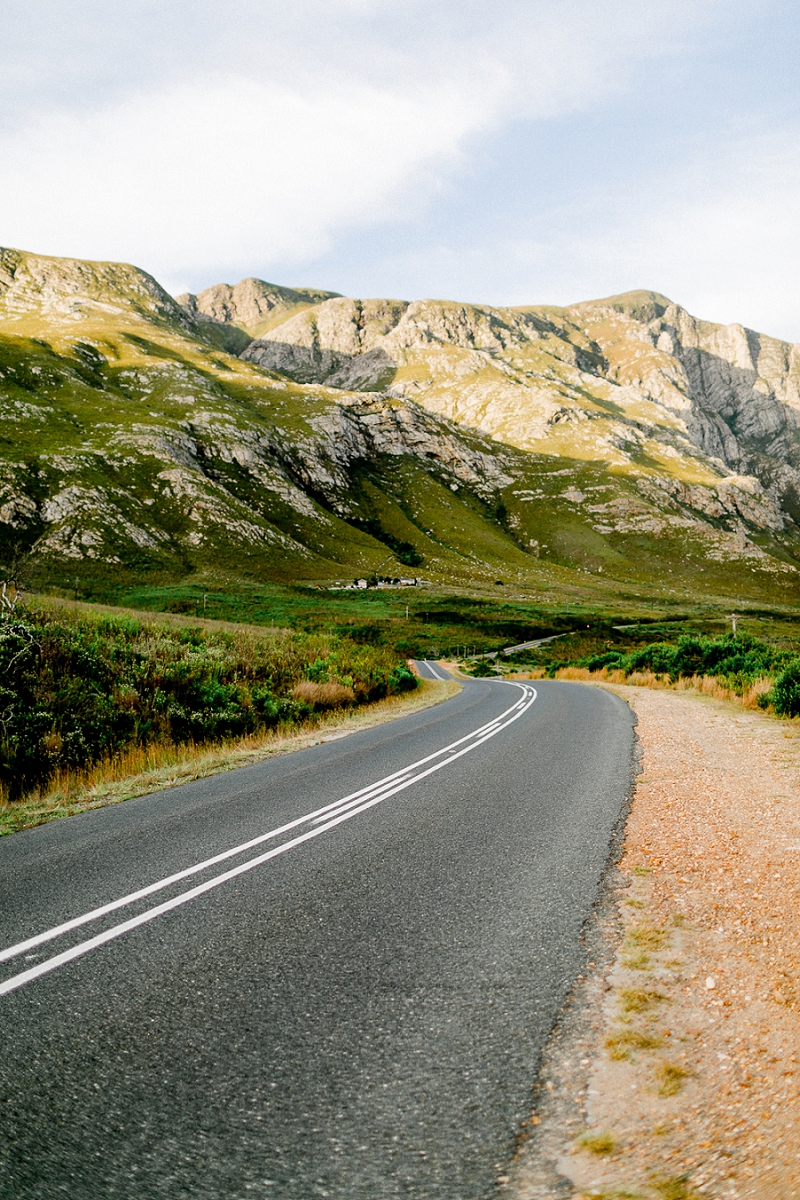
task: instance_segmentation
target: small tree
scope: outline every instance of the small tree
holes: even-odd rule
[[[13,615],[21,599],[22,591],[16,578],[13,577],[2,581],[0,588],[0,616],[3,619],[10,619]]]

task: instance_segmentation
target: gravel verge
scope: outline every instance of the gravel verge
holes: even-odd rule
[[[791,1200],[800,1197],[800,768],[800,726],[692,694],[621,686],[613,688],[635,708],[642,759],[621,853],[586,932],[587,967],[551,1038],[535,1093],[534,1110],[513,1166],[500,1185],[501,1192],[518,1200],[577,1197],[689,1200],[693,1197]]]

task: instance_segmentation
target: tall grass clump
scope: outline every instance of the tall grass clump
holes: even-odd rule
[[[212,743],[306,721],[316,712],[349,704],[363,704],[416,688],[416,677],[392,651],[332,636],[245,631],[219,632],[140,621],[125,615],[99,616],[28,609],[0,622],[0,790],[10,802],[44,785],[57,774],[84,770],[138,747]]]

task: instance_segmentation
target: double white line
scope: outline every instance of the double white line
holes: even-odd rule
[[[0,951],[0,963],[27,953],[52,940],[137,902],[264,843],[304,826],[306,830],[272,848],[86,940],[0,982],[0,996],[7,994],[44,975],[137,928],[284,853],[322,834],[385,800],[475,749],[520,718],[534,703],[537,693],[530,685],[513,684],[523,690],[520,699],[496,718],[440,750],[356,792],[228,850]]]

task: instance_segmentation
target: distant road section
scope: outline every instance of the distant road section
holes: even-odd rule
[[[429,660],[415,660],[415,665],[421,678],[442,681],[453,678],[439,663]]]
[[[0,1198],[18,1200],[76,1197],[313,1200],[316,1196],[352,1200],[479,1200],[491,1194],[528,1112],[541,1047],[581,965],[580,931],[595,898],[630,779],[633,718],[613,694],[566,683],[466,680],[462,692],[442,705],[289,755],[0,840],[0,1007],[4,1044],[0,1065]],[[422,677],[447,677],[436,663],[420,662]]]

